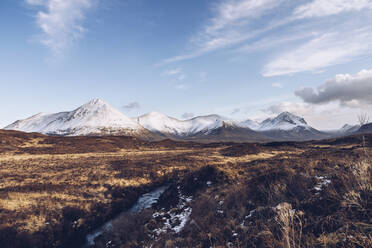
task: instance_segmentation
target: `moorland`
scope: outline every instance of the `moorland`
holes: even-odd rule
[[[83,247],[87,234],[132,206],[141,195],[163,185],[168,187],[155,205],[139,213],[123,215],[113,225],[113,229],[96,238],[95,247],[372,247],[372,187],[371,183],[372,135],[366,135],[364,143],[361,135],[319,141],[255,143],[233,143],[219,142],[206,144],[166,140],[149,142],[132,137],[118,136],[94,137],[56,137],[33,133],[0,130],[0,247]]]

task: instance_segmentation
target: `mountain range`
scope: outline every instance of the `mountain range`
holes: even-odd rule
[[[261,122],[257,122],[249,119],[242,121],[235,120],[216,115],[199,116],[186,120],[180,120],[157,112],[153,112],[134,118],[129,118],[106,102],[100,99],[94,99],[89,102],[70,112],[61,112],[53,114],[40,113],[23,120],[19,120],[5,127],[4,130],[14,130],[28,132],[36,132],[49,135],[70,136],[81,136],[94,135],[98,136],[107,135],[122,135],[133,136],[151,140],[169,138],[178,140],[213,141],[235,141],[242,142],[246,141],[255,142],[282,141],[298,141],[320,139],[346,135],[355,133],[359,131],[360,126],[354,126],[346,125],[337,131],[329,132],[320,131],[310,126],[304,119],[289,112],[284,112],[273,118],[269,118]]]

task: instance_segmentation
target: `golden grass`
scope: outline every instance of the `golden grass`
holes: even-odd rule
[[[157,147],[121,148],[115,152],[111,151],[76,153],[56,154],[48,154],[41,151],[39,154],[15,153],[18,151],[0,153],[0,173],[2,177],[0,181],[0,227],[9,226],[21,231],[25,230],[31,233],[42,230],[46,226],[60,221],[63,209],[67,207],[77,208],[90,214],[96,204],[102,204],[108,208],[114,200],[113,189],[122,190],[129,187],[139,187],[149,185],[177,171],[192,171],[207,165],[215,165],[231,179],[247,176],[240,173],[244,166],[259,160],[291,159],[301,157],[305,150],[294,148],[278,150],[267,148],[263,148],[256,153],[234,157],[222,155],[221,151],[228,146],[222,144],[218,147],[176,148]],[[20,148],[50,147],[57,144],[42,144],[44,138],[36,138],[23,143]],[[351,193],[349,202],[355,202],[359,196]],[[366,166],[361,166],[362,173],[366,175],[365,170]],[[318,163],[311,158],[308,164]],[[328,149],[330,146],[320,146]]]
[[[4,176],[0,182],[0,188],[9,192],[0,196],[0,209],[8,211],[10,215],[17,216],[13,221],[1,221],[0,226],[14,226],[20,231],[36,232],[45,227],[47,222],[57,222],[63,208],[68,206],[78,208],[90,212],[93,204],[100,203],[109,205],[112,201],[112,195],[107,193],[109,187],[121,188],[142,186],[151,184],[153,179],[149,178],[149,172],[155,168],[153,163],[157,162],[164,165],[156,165],[155,173],[160,177],[173,172],[175,170],[183,170],[188,167],[179,161],[172,163],[163,162],[179,156],[185,156],[196,152],[191,149],[148,149],[144,150],[122,149],[116,152],[90,153],[56,154],[0,154],[0,174]],[[111,164],[116,161],[123,161],[123,171],[129,170],[127,177],[120,175],[121,170],[114,170]],[[41,139],[36,139],[23,145],[25,147],[38,146]],[[137,163],[142,163],[139,175],[130,175],[138,169],[132,166]],[[5,217],[0,213],[0,220]]]

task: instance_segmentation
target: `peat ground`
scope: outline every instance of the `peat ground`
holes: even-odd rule
[[[220,143],[204,144],[170,141],[147,142],[129,137],[50,137],[42,135],[0,130],[0,244],[5,247],[82,247],[86,234],[126,209],[130,208],[140,195],[164,184],[171,185],[154,207],[134,216],[128,215],[117,222],[114,231],[97,238],[96,247],[368,247],[372,247],[371,184],[372,135],[367,136],[366,147],[362,147],[361,136],[354,136],[331,140],[308,142],[281,142],[261,144],[248,144]]]

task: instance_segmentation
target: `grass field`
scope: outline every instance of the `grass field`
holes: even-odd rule
[[[352,137],[323,141],[299,143],[240,144],[226,143],[202,144],[170,141],[148,142],[129,137],[48,137],[42,135],[0,130],[0,247],[81,247],[85,234],[132,205],[141,194],[163,184],[180,185],[186,194],[192,195],[193,201],[189,203],[193,210],[182,232],[161,234],[155,239],[149,235],[162,221],[151,218],[156,208],[136,217],[143,222],[134,222],[127,219],[119,223],[114,233],[108,234],[96,246],[102,248],[107,240],[116,243],[117,247],[143,247],[150,244],[154,247],[227,247],[231,244],[236,247],[372,247],[371,205],[371,170],[369,156],[371,152],[372,136],[367,136],[367,155],[361,146],[361,137]],[[206,168],[213,168],[213,186],[203,187],[189,181]],[[164,198],[165,203],[173,200]],[[147,223],[153,223],[153,230]]]

